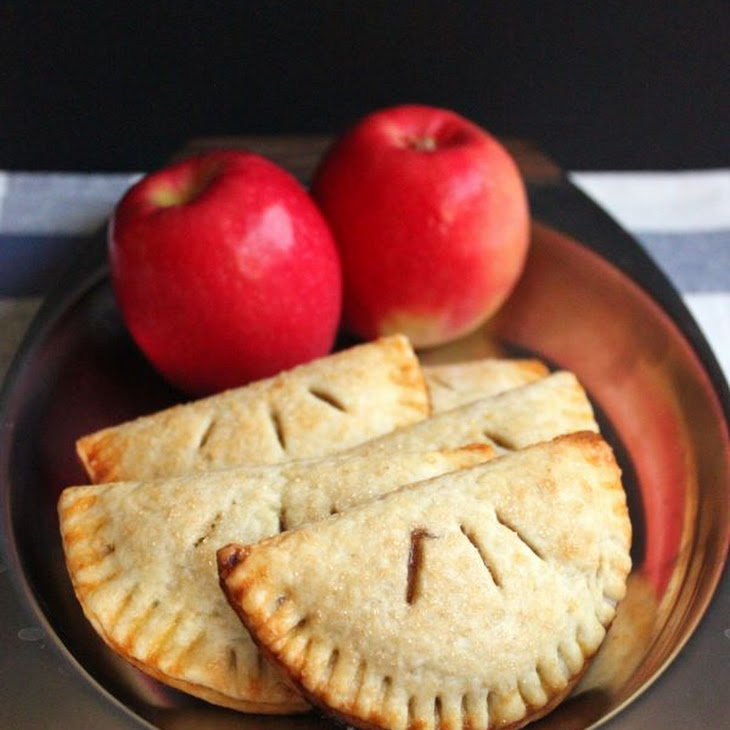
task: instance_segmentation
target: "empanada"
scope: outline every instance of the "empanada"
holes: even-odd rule
[[[493,456],[491,447],[483,445],[448,452],[337,457],[244,469],[234,469],[165,480],[72,487],[63,492],[59,502],[60,527],[68,570],[78,598],[88,619],[106,643],[142,670],[168,684],[218,704],[250,712],[277,713],[306,711],[308,706],[261,657],[220,591],[215,564],[215,550],[231,541],[253,542],[304,522],[319,519],[407,483],[481,462]]]
[[[626,588],[631,530],[620,474],[609,446],[595,433],[581,433],[558,438],[484,464],[404,488],[349,511],[253,545],[230,545],[217,553],[221,584],[230,602],[259,645],[306,697],[343,721],[363,728],[475,730],[502,727],[516,728],[544,714],[565,697],[599,647]]]
[[[196,473],[234,466],[273,463],[299,458],[313,458],[344,450],[394,429],[423,419],[430,413],[428,395],[421,368],[407,338],[396,335],[351,348],[297,367],[280,375],[101,430],[77,440],[77,452],[92,482],[97,483],[146,479]]]
[[[486,358],[472,361],[438,365],[424,365],[423,369],[431,400],[432,412],[439,413],[532,382],[549,374],[547,366],[538,359],[511,359]]]
[[[354,452],[372,454],[384,451],[408,451],[450,448],[469,443],[486,442],[503,451],[515,450],[568,433],[585,430],[597,432],[598,428],[588,397],[574,374],[566,371],[560,371],[523,386],[446,411],[355,447]]]

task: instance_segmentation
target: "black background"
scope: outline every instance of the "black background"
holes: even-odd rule
[[[309,2],[281,1],[108,3],[103,0],[61,3],[0,0],[0,167],[8,169],[143,170],[159,164],[188,138],[206,135],[288,132],[337,132],[368,110],[405,101],[451,107],[500,135],[530,137],[567,169],[705,168],[730,165],[730,4],[725,0],[600,2],[556,0],[485,2]]]

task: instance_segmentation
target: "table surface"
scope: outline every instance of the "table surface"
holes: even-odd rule
[[[603,207],[638,240],[674,284],[706,336],[726,377],[730,380],[730,170],[616,173],[608,171],[568,173],[569,179]],[[70,255],[99,232],[116,200],[139,175],[0,172],[0,332],[0,377],[1,381],[25,331],[49,287],[54,283]],[[713,635],[686,647],[684,652],[719,651],[730,657],[730,617],[712,619]],[[676,694],[676,708],[668,708],[680,718],[695,688],[687,681]],[[42,631],[36,626],[23,627],[23,641],[41,646]],[[530,169],[531,177],[548,177],[561,173],[547,162]],[[5,569],[0,556],[0,587],[5,590]]]

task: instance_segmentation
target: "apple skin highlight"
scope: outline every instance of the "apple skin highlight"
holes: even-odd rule
[[[502,145],[483,129],[451,111],[421,105],[405,105],[378,111],[363,118],[340,137],[324,158],[315,175],[311,191],[331,226],[342,260],[345,287],[344,324],[349,330],[366,339],[399,331],[409,336],[416,347],[434,346],[457,338],[478,327],[502,305],[522,273],[529,243],[529,212],[525,187],[515,163]]]
[[[108,246],[112,283],[121,313],[137,345],[165,378],[188,393],[203,395],[266,377],[331,351],[341,314],[342,286],[340,262],[330,229],[308,194],[290,174],[269,161],[251,153],[236,151],[215,151],[179,162],[143,178],[126,193],[116,208],[109,225]]]

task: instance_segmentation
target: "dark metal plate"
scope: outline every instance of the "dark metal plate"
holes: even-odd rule
[[[533,185],[530,191],[535,224],[529,264],[519,287],[498,317],[470,338],[427,355],[438,360],[498,353],[531,352],[558,366],[574,370],[586,386],[623,467],[635,534],[633,570],[627,595],[605,646],[572,698],[533,728],[578,729],[606,722],[607,728],[657,728],[719,727],[730,714],[730,696],[723,687],[728,672],[730,583],[725,567],[730,531],[729,392],[714,358],[680,298],[639,246],[603,213],[567,183]],[[91,430],[169,405],[183,397],[163,383],[133,346],[120,320],[106,275],[102,240],[75,262],[38,315],[6,381],[0,407],[0,536],[3,552],[0,575],[0,726],[20,729],[44,727],[117,730],[147,727],[175,730],[200,727],[245,730],[329,727],[320,717],[272,718],[241,715],[191,699],[144,676],[108,650],[84,619],[68,582],[61,552],[55,504],[62,487],[86,481],[74,454],[74,439]],[[703,623],[686,646],[723,579]]]

